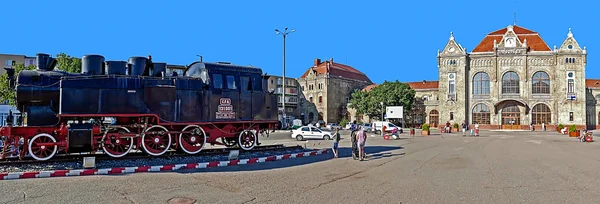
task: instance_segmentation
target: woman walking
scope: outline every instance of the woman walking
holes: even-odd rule
[[[362,127],[358,133],[357,136],[357,145],[359,149],[359,157],[361,161],[363,161],[365,156],[364,148],[366,141],[366,134],[364,130],[364,127]]]
[[[336,132],[333,135],[333,146],[332,150],[334,154],[334,158],[338,158],[338,146],[340,139],[340,137],[339,128],[336,128]]]

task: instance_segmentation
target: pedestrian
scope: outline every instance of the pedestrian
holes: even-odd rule
[[[466,122],[463,122],[461,126],[462,126],[463,137],[467,136],[466,135],[467,126]]]
[[[364,149],[367,138],[366,134],[364,130],[364,127],[361,127],[361,128],[357,135],[357,145],[359,149],[359,157],[361,161],[363,161],[365,157],[365,154]]]
[[[479,124],[475,124],[475,136],[479,136]]]
[[[542,123],[542,131],[546,131],[546,128],[545,123]]]
[[[447,121],[445,129],[446,129],[446,133],[450,133],[451,132],[450,129],[450,125],[449,121]]]
[[[336,128],[336,130],[333,136],[333,146],[332,150],[334,154],[334,158],[338,158],[338,146],[340,139],[340,137],[339,128]]]
[[[359,155],[359,152],[357,143],[358,131],[352,131],[351,134],[352,153],[352,156],[354,160],[358,159]]]

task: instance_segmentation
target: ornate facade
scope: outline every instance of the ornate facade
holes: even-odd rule
[[[439,127],[447,122],[461,124],[464,120],[469,124],[479,124],[482,129],[528,129],[532,123],[539,127],[543,122],[550,129],[559,124],[569,125],[574,124],[580,127],[585,125],[596,127],[596,114],[600,122],[600,114],[596,105],[596,96],[600,101],[600,84],[594,89],[591,81],[586,85],[585,73],[587,57],[586,48],[579,45],[570,29],[559,47],[550,48],[537,32],[515,25],[510,26],[487,34],[483,40],[470,52],[461,46],[454,37],[452,33],[443,50],[439,50],[437,55],[439,74],[437,92],[428,91],[417,95],[422,98],[428,96],[422,102],[425,107],[425,122]]]
[[[308,113],[308,118],[317,118],[317,121],[312,120],[308,122],[323,121],[327,123],[339,123],[342,118],[349,118],[350,114],[347,105],[352,92],[357,89],[361,89],[373,83],[365,74],[350,66],[334,62],[332,57],[329,61],[321,62],[321,59],[315,59],[313,66],[308,69],[298,80],[301,87],[302,93],[308,100],[308,102],[314,104],[318,112],[316,116],[313,112]]]

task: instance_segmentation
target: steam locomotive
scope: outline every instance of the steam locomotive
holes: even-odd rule
[[[191,154],[198,154],[208,143],[212,145],[238,146],[244,150],[250,150],[259,144],[257,134],[262,131],[275,128],[278,123],[277,96],[266,90],[266,80],[260,68],[233,65],[228,63],[213,63],[197,61],[187,66],[182,76],[166,76],[166,63],[155,63],[145,57],[132,57],[127,61],[106,61],[102,55],[87,55],[82,57],[82,73],[71,73],[55,70],[56,59],[41,53],[36,55],[37,70],[24,70],[17,74],[15,86],[17,109],[26,116],[26,125],[19,126],[8,120],[7,125],[0,128],[0,135],[3,136],[1,158],[11,155],[17,155],[22,158],[28,155],[37,160],[49,160],[58,153],[93,153],[101,151],[113,157],[123,157],[136,148],[156,157],[170,150],[176,150]]]

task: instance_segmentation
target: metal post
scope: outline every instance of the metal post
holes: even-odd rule
[[[282,79],[283,77],[282,84],[283,82],[282,95],[282,109],[283,107],[282,116],[283,120],[286,126],[287,124],[286,114],[285,103],[285,91],[286,93],[285,86],[285,80],[286,62],[286,35],[283,35],[283,74]]]
[[[283,82],[282,89],[282,115],[283,122],[282,126],[288,125],[287,124],[286,114],[285,105],[285,91],[286,93],[285,87],[285,83],[286,59],[286,36],[291,33],[296,31],[294,30],[288,31],[288,28],[286,27],[283,32],[282,32],[275,28],[276,34],[281,34],[283,37],[283,69],[282,84]]]

